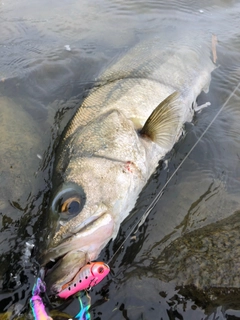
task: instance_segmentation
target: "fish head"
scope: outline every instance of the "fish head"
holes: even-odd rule
[[[112,113],[104,116],[100,126],[92,128],[97,122],[88,126],[78,134],[76,131],[63,145],[60,159],[56,166],[54,186],[55,190],[50,206],[51,214],[56,218],[51,226],[53,233],[49,236],[47,249],[42,256],[41,263],[46,269],[45,281],[49,292],[58,293],[64,284],[72,280],[81,267],[96,259],[101,251],[111,239],[115,237],[119,229],[120,224],[134,206],[137,197],[142,187],[139,171],[131,155],[131,151],[124,151],[124,147],[134,151],[139,139],[132,125],[128,124],[124,126],[120,123],[122,120],[118,113]],[[113,122],[115,130],[101,132],[108,122],[109,127]],[[126,153],[132,160],[128,161],[123,157]],[[141,153],[138,149],[135,153],[141,157]]]
[[[109,207],[100,201],[91,205],[87,200],[79,185],[71,184],[71,188],[69,185],[62,185],[61,191],[59,191],[53,201],[51,210],[54,210],[54,213],[59,216],[56,226],[56,232],[49,242],[49,246],[43,256],[43,264],[46,268],[45,282],[49,293],[57,293],[65,283],[71,281],[79,270],[89,262],[97,258],[101,250],[113,236],[114,230],[114,221]],[[94,268],[95,271],[99,270]]]

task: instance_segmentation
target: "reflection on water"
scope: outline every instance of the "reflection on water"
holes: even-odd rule
[[[62,130],[74,112],[101,69],[105,69],[116,54],[147,34],[156,34],[159,29],[168,25],[178,29],[179,23],[194,27],[204,32],[216,33],[218,40],[218,67],[214,72],[209,93],[200,95],[199,102],[209,100],[212,105],[195,116],[193,123],[186,125],[186,134],[167,157],[168,167],[160,166],[141,195],[131,218],[124,223],[116,240],[102,252],[101,259],[109,260],[122,243],[131,228],[213,118],[240,80],[240,56],[239,25],[240,3],[236,1],[124,1],[73,1],[63,2],[34,0],[21,2],[0,2],[1,23],[0,46],[0,106],[0,141],[1,155],[0,206],[1,228],[0,240],[1,310],[16,314],[26,306],[38,267],[35,261],[44,236],[42,221],[49,195],[54,148]],[[110,262],[112,274],[92,292],[92,319],[236,319],[240,317],[239,280],[239,246],[240,132],[240,90],[237,90],[220,115],[171,181],[145,223],[134,236],[130,237]],[[26,241],[34,243],[38,246],[31,260],[26,252]],[[78,305],[76,299],[63,310],[72,315],[78,313]],[[213,287],[212,291],[207,290],[209,281]],[[197,290],[192,287],[187,285],[196,284]]]

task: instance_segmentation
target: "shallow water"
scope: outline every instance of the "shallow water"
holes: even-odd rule
[[[215,33],[218,39],[217,53],[219,66],[213,73],[209,93],[199,96],[199,104],[210,101],[212,105],[196,115],[192,124],[186,124],[186,134],[166,157],[168,167],[162,162],[140,196],[131,218],[124,223],[116,240],[103,251],[100,258],[110,262],[111,274],[92,291],[92,319],[240,319],[240,298],[237,293],[225,292],[220,296],[213,292],[210,300],[191,292],[180,291],[176,286],[187,282],[191,273],[180,274],[173,259],[162,269],[161,262],[162,257],[173,252],[168,248],[171,243],[177,254],[178,246],[187,234],[191,236],[197,229],[205,240],[215,222],[223,220],[222,235],[229,226],[229,232],[240,208],[239,192],[240,188],[240,88],[236,90],[220,114],[175,175],[144,223],[135,234],[130,236],[123,245],[123,241],[167,180],[239,83],[240,77],[240,1],[124,1],[42,1],[34,0],[29,2],[0,1],[0,67],[0,103],[1,107],[0,126],[1,171],[0,192],[1,233],[0,237],[1,289],[1,312],[8,311],[16,315],[27,305],[38,268],[36,264],[37,252],[29,260],[26,242],[40,244],[44,218],[51,188],[51,172],[55,148],[61,132],[102,69],[106,69],[113,57],[148,34],[157,34],[159,29],[168,26],[175,28],[185,25],[204,33]],[[228,267],[225,272],[230,274],[231,287],[240,288],[238,272],[239,261],[237,248],[239,244],[237,235],[233,240],[223,239],[229,253],[224,261]],[[76,299],[70,305],[62,307],[73,317],[78,311],[78,303]],[[211,275],[211,265],[202,280],[203,288]],[[176,254],[175,258],[181,266],[186,257]],[[221,274],[219,283],[225,279]],[[195,244],[194,235],[191,241]],[[177,273],[178,277],[170,276]]]

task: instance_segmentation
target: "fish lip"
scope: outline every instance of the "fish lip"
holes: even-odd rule
[[[111,238],[114,230],[114,222],[113,218],[109,212],[105,212],[97,218],[83,228],[77,233],[69,237],[64,239],[60,242],[58,246],[49,249],[43,254],[41,266],[45,269],[45,278],[47,275],[50,279],[52,274],[53,274],[55,270],[55,265],[57,269],[64,261],[64,257],[72,253],[77,252],[81,252],[85,253],[86,257],[85,264],[81,259],[81,255],[79,255],[79,265],[77,264],[78,262],[74,262],[76,266],[74,270],[78,270],[72,274],[68,273],[67,276],[69,280],[74,277],[80,268],[81,268],[88,262],[95,260],[100,252]],[[57,284],[51,284],[49,285],[55,289],[50,288],[50,292],[54,292],[55,293],[59,291],[63,281],[62,281]],[[64,279],[65,277],[64,273],[59,277]]]
[[[75,244],[82,239],[80,238],[86,238],[88,233],[92,236],[93,232],[97,232],[99,228],[108,223],[113,227],[113,221],[112,217],[109,212],[105,211],[99,215],[95,215],[95,218],[91,217],[86,225],[86,220],[81,224],[79,228],[72,233],[65,237],[55,246],[49,249],[44,252],[41,258],[41,266],[44,267],[50,262],[54,263],[58,260],[63,257],[68,253],[74,250],[78,250],[83,252],[88,253],[88,250],[79,248],[79,245]],[[94,228],[94,224],[96,224],[100,219],[105,224],[103,224]],[[74,249],[68,249],[67,246],[70,245],[75,245]],[[93,230],[90,229],[93,227]],[[91,256],[88,258],[91,259]]]
[[[78,235],[80,232],[84,232],[84,229],[90,228],[92,224],[99,219],[108,212],[108,208],[104,203],[100,203],[100,204],[92,206],[88,206],[86,205],[82,212],[77,216],[64,224],[60,226],[52,240],[51,243],[53,247],[58,247],[68,239]]]
[[[42,267],[44,278],[46,284],[47,294],[50,295],[55,295],[59,293],[62,289],[62,286],[70,281],[72,281],[81,268],[86,265],[89,261],[86,259],[83,261],[81,261],[82,257],[80,254],[79,259],[77,263],[73,261],[73,268],[70,266],[69,270],[66,276],[62,274],[59,278],[61,279],[56,279],[55,275],[54,275],[56,271],[59,272],[59,266],[61,269],[61,265],[65,257],[66,256],[72,252],[71,250],[64,255],[60,257],[59,256],[50,268],[49,269],[50,264],[49,262],[46,266]]]

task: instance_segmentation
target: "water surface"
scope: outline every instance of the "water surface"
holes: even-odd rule
[[[240,1],[234,1],[92,1],[43,1],[35,0],[30,2],[0,1],[0,68],[0,137],[1,158],[0,203],[1,231],[0,239],[1,287],[1,312],[8,311],[16,315],[27,306],[38,268],[37,264],[38,248],[30,259],[26,242],[41,245],[46,210],[51,189],[51,173],[55,149],[62,130],[74,113],[101,70],[105,70],[115,56],[147,35],[156,35],[161,28],[178,28],[182,26],[193,28],[202,33],[216,34],[218,41],[217,51],[218,67],[213,73],[209,93],[201,95],[198,100],[199,104],[210,101],[212,105],[195,116],[192,124],[186,124],[186,134],[166,157],[142,192],[131,217],[123,225],[116,240],[103,251],[100,258],[106,261],[110,260],[111,275],[92,291],[92,319],[240,319],[240,298],[237,293],[240,286],[238,273],[240,261],[238,255],[239,237],[230,229],[238,226],[240,174],[240,88],[230,99],[219,116],[175,175],[142,226],[123,243],[131,229],[211,121],[239,83],[240,77]],[[204,240],[212,234],[212,248],[209,244],[208,261],[214,262],[213,245],[219,248],[217,252],[226,266],[225,273],[215,276],[223,286],[226,277],[234,291],[221,294],[212,291],[211,296],[182,289],[192,276],[198,279],[199,269],[183,273],[177,266],[184,266],[184,259],[198,259],[202,254],[195,249],[196,234]],[[76,298],[67,306],[63,304],[63,310],[73,316],[79,311]],[[199,282],[202,291],[211,279],[211,263]],[[188,257],[177,253],[182,252],[186,242],[191,243]],[[215,224],[219,223],[219,233],[215,232]],[[190,263],[186,261],[186,266],[193,266],[199,263]],[[60,305],[52,302],[54,307]]]

